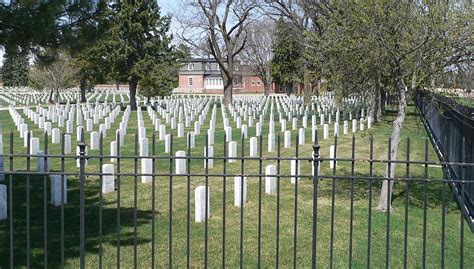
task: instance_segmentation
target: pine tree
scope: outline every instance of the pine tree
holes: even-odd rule
[[[106,68],[105,72],[108,76],[116,81],[125,81],[129,83],[130,99],[130,104],[132,109],[137,109],[136,96],[137,87],[140,81],[144,81],[146,85],[159,85],[156,77],[150,81],[149,77],[156,73],[154,65],[165,66],[177,66],[181,54],[171,43],[172,37],[169,33],[171,17],[160,15],[160,8],[155,1],[123,1],[116,5],[110,12],[110,26],[104,36],[99,40],[98,44],[91,49],[89,55],[97,60],[99,65]],[[165,76],[157,76],[162,78]]]
[[[17,46],[7,46],[5,52],[3,66],[3,73],[2,77],[4,86],[28,86],[28,76],[29,62],[28,55],[27,51]]]
[[[276,82],[285,87],[285,91],[288,93],[292,93],[297,84],[301,83],[303,78],[303,66],[302,47],[301,43],[292,36],[292,30],[288,24],[282,18],[276,22],[273,50],[273,57],[271,64],[272,75]]]

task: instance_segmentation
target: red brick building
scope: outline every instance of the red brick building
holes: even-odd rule
[[[184,61],[182,66],[179,71],[179,84],[175,92],[192,93],[223,93],[224,86],[220,71],[220,68],[215,59],[209,58],[191,58]],[[234,76],[234,85],[233,89],[235,93],[264,93],[264,86],[262,80],[252,72],[249,66],[242,65],[237,61],[235,65]],[[273,84],[269,92],[274,93],[276,88],[278,93],[279,87]]]

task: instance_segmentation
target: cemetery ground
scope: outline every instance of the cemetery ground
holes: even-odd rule
[[[204,266],[204,223],[194,223],[194,188],[205,184],[205,176],[192,176],[188,193],[186,176],[155,176],[156,226],[152,227],[152,184],[141,183],[140,176],[123,176],[115,181],[120,183],[120,265],[128,269],[134,265],[134,245],[136,245],[138,267],[151,267],[152,229],[156,232],[155,260],[158,267],[168,267],[170,206],[172,209],[172,248],[173,267],[186,267],[186,253],[187,195],[190,203],[190,267]],[[261,219],[262,267],[275,267],[276,248],[277,198],[280,206],[280,252],[280,267],[285,268],[293,266],[295,187],[298,187],[297,216],[298,225],[297,260],[298,266],[307,267],[311,266],[312,212],[313,185],[310,177],[302,177],[298,184],[291,184],[289,177],[280,177],[280,196],[264,194],[264,178],[248,176],[247,200],[244,209],[244,267],[257,267],[259,181],[261,180]],[[395,182],[393,208],[390,217],[390,265],[395,268],[403,267],[403,255],[405,206],[408,206],[408,267],[417,268],[422,266],[423,188],[427,187],[427,238],[426,267],[438,267],[441,259],[442,199],[443,187],[446,194],[446,265],[451,268],[459,268],[460,230],[460,211],[453,199],[449,186],[436,181],[444,177],[440,166],[428,166],[429,184],[415,180],[408,183],[408,203],[405,204],[406,182]],[[208,222],[208,261],[211,268],[222,266],[222,241],[224,237],[226,248],[225,263],[232,268],[239,266],[240,228],[240,208],[234,206],[234,175],[239,174],[243,165],[245,174],[263,174],[266,166],[278,161],[240,160],[225,165],[228,178],[209,176],[210,198],[210,218]],[[317,260],[318,266],[325,267],[329,265],[333,182],[335,187],[334,220],[334,264],[336,268],[347,267],[350,237],[351,161],[337,163],[336,176],[346,176],[338,179],[324,178],[319,183]],[[105,267],[116,267],[117,225],[117,191],[103,195],[101,204],[98,176],[87,176],[85,190],[86,268],[98,268],[100,240],[103,248],[102,261]],[[371,266],[378,268],[385,266],[386,213],[376,211],[382,181],[374,180],[370,189],[368,180],[354,180],[353,264],[355,268],[367,268],[368,216],[371,199]],[[43,267],[44,213],[44,194],[49,195],[49,178],[43,175],[30,177],[30,205],[31,267]],[[64,205],[64,243],[66,267],[79,268],[79,180],[75,175],[67,178],[68,190],[68,203]],[[15,266],[26,266],[26,176],[14,175],[12,179]],[[391,126],[396,111],[389,111],[383,122],[355,134],[355,155],[357,159],[369,159],[370,136],[373,135],[374,159],[386,159]],[[410,138],[410,159],[424,161],[427,135],[416,109],[411,105],[402,135],[398,159],[406,160],[407,138]],[[61,207],[55,207],[47,202],[47,215],[48,263],[52,267],[58,267],[60,261]],[[10,153],[10,131],[13,131],[15,153],[27,153],[8,111],[0,111],[3,130],[4,153]],[[136,112],[131,112],[124,146],[120,148],[121,156],[136,156],[134,139],[137,131]],[[0,267],[7,267],[9,244],[9,219],[0,222]],[[223,156],[225,144],[221,113],[217,113],[214,149],[214,157]],[[336,155],[340,158],[351,158],[352,134],[338,136]],[[474,237],[465,224],[464,264],[474,263]],[[51,162],[51,171],[61,171],[63,161],[65,171],[77,173],[76,162],[73,158],[53,158]],[[175,161],[164,158],[155,160],[155,173],[174,173]],[[140,160],[132,158],[120,160],[122,173],[140,173]],[[196,146],[190,150],[192,156],[204,156],[206,126],[196,138]],[[168,124],[167,132],[173,134],[171,155],[178,150],[188,151],[185,138],[179,138]],[[334,136],[324,141],[321,126],[317,125],[322,157],[329,158],[329,146],[334,144]],[[312,157],[311,128],[306,130],[306,144],[298,146],[299,157]],[[283,148],[283,134],[279,132],[281,136],[281,157],[296,157],[296,131],[292,130],[292,148]],[[356,162],[353,176],[369,176],[369,162]],[[425,166],[418,164],[410,164],[410,178],[424,178]],[[205,174],[204,161],[194,159],[190,161],[190,173]],[[115,140],[115,132],[109,131],[103,141],[104,155],[110,155],[110,142]],[[209,168],[209,174],[222,174],[224,167],[224,159],[214,159],[214,168]],[[144,110],[144,118],[151,153],[153,124]],[[89,173],[99,173],[100,165],[99,159],[91,159],[86,168]],[[14,170],[26,170],[26,157],[14,157]],[[277,152],[267,153],[266,135],[257,146],[264,156],[276,156]],[[169,156],[164,150],[164,143],[156,138],[155,156]],[[280,164],[281,175],[290,175],[290,160],[282,160]],[[383,176],[386,164],[374,162],[373,175]],[[240,129],[234,128],[232,136],[238,144],[237,156],[241,155]],[[311,175],[311,162],[301,162],[301,175]],[[60,144],[48,143],[49,154],[61,154]],[[332,176],[328,161],[323,161],[320,175]],[[223,194],[224,180],[226,189],[225,216],[225,237],[223,235]],[[429,143],[427,155],[430,161],[437,161],[438,157]],[[398,164],[397,176],[405,176],[406,164]],[[43,132],[25,118],[36,136]],[[249,151],[249,138],[244,141],[246,155]],[[255,127],[249,127],[249,137],[255,136]],[[88,150],[89,155],[99,155],[99,150]],[[30,162],[33,171],[37,164],[34,157]],[[268,126],[263,125],[262,134],[268,134]],[[99,220],[102,219],[102,238],[99,232]],[[116,121],[110,130],[116,130],[120,121]],[[137,220],[134,224],[135,193]],[[275,121],[275,131],[280,129],[279,121]],[[103,164],[110,163],[110,158],[103,158]],[[44,139],[40,139],[40,149],[44,148]],[[5,157],[5,169],[11,165]],[[8,173],[3,184],[9,184]],[[169,205],[172,184],[172,206]],[[98,217],[102,203],[102,218]],[[76,132],[71,135],[75,144]],[[84,138],[89,144],[89,135]]]

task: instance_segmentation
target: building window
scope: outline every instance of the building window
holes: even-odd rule
[[[193,63],[189,63],[188,66],[188,71],[192,71],[194,68],[194,64]]]
[[[261,82],[260,84],[260,81],[257,81],[257,86],[260,86]]]
[[[193,79],[193,77],[188,77],[188,86],[194,86]]]
[[[252,80],[251,82],[251,86],[255,86],[255,81]]]
[[[211,70],[211,66],[210,63],[206,63],[206,70]]]
[[[235,65],[234,68],[235,71],[238,71],[239,70],[239,66],[237,65]]]

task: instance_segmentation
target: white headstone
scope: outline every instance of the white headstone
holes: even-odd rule
[[[299,128],[299,135],[298,139],[299,145],[304,145],[305,143],[305,129],[303,128]]]
[[[357,131],[357,119],[353,119],[352,122],[352,133],[356,133]]]
[[[258,141],[256,137],[252,137],[251,139],[250,137],[250,157],[257,157],[258,155]]]
[[[208,139],[208,143],[209,145],[213,145],[214,143],[214,129],[208,129],[207,131]]]
[[[108,175],[103,175],[102,178],[102,193],[107,193],[114,192],[115,190],[115,182],[114,169],[114,165],[112,164],[106,164],[102,165],[102,173],[105,174],[110,174]]]
[[[84,135],[84,130],[83,126],[77,126],[76,135],[76,141],[80,142],[82,138],[82,135]]]
[[[152,159],[146,158],[142,159],[141,160],[141,173],[144,174],[152,174]],[[141,178],[141,182],[144,183],[148,183],[152,182],[152,176],[150,175],[142,175]]]
[[[159,140],[163,140],[165,139],[166,131],[166,125],[160,125],[159,128]]]
[[[53,128],[52,131],[52,143],[55,144],[61,143],[60,142],[60,129],[58,128]]]
[[[234,177],[234,206],[239,207],[242,205],[242,200],[244,204],[245,204],[247,200],[247,177],[243,177],[243,180],[241,176],[238,176]],[[243,191],[243,197],[242,194],[242,189]],[[243,181],[243,185],[242,186],[242,181]]]
[[[265,193],[268,194],[272,194],[276,192],[276,167],[275,165],[267,165],[265,169]]]
[[[228,142],[232,141],[232,127],[229,126],[225,128],[226,142]]]
[[[178,123],[177,126],[177,134],[178,138],[184,137],[184,124],[182,123]]]
[[[8,213],[7,190],[7,186],[2,184],[1,186],[0,184],[0,220],[8,219],[7,218]]]
[[[90,133],[90,148],[91,150],[98,149],[99,147],[99,133],[95,131]]]
[[[51,196],[51,203],[55,206],[59,206],[62,204],[62,200],[66,205],[67,201],[67,176],[57,175],[50,175],[50,180],[51,188],[50,186]],[[63,184],[60,183],[63,182]]]
[[[38,151],[37,155],[37,171],[40,172],[49,172],[50,170],[50,159],[46,157],[46,159],[44,156],[40,156],[38,155],[43,155],[45,154],[41,151]]]
[[[286,130],[286,121],[287,120],[283,119],[280,121],[281,128],[281,132],[285,132]]]
[[[329,126],[328,124],[324,124],[323,127],[323,138],[324,140],[328,139],[329,135]]]
[[[284,148],[290,148],[291,146],[291,130],[290,132],[289,130],[284,132]]]
[[[117,141],[112,141],[110,144],[110,155],[112,156],[116,156],[117,154]],[[115,163],[116,159],[117,158],[111,157],[110,161]]]
[[[334,159],[335,157],[335,147],[334,145],[330,145],[329,152],[329,157],[330,159]],[[330,160],[329,165],[330,163],[330,168],[333,169],[334,167],[335,160],[334,162],[334,160]]]
[[[4,161],[3,148],[3,144],[4,143],[0,142],[0,181],[1,181],[5,179],[5,175],[4,170],[5,172]]]
[[[298,179],[298,183],[300,180],[300,176],[299,178],[300,172],[301,164],[300,166],[301,161],[299,160],[291,160],[291,170],[290,168],[291,176],[291,183],[294,184]]]
[[[268,152],[273,152],[275,148],[275,135],[273,134],[269,134],[268,137]]]
[[[86,130],[87,132],[91,132],[93,129],[93,123],[92,119],[87,119],[86,124]]]
[[[180,159],[181,158],[177,158],[176,160],[175,158],[175,169],[176,169],[175,173],[178,174],[185,174],[187,173],[186,168],[186,161],[188,161],[184,158]],[[177,151],[176,153],[176,157],[186,157],[186,152],[184,151]]]
[[[200,222],[204,222],[206,218],[206,187],[204,186],[200,186],[195,189],[195,222],[200,223]],[[207,191],[207,217],[209,220],[210,216],[210,189],[208,186]]]
[[[207,146],[207,151],[205,146],[204,148],[204,156],[209,158],[210,159],[204,159],[204,168],[206,168],[206,160],[207,160],[208,169],[209,168],[213,168],[214,166],[214,159],[211,158],[214,157],[214,153],[213,146]]]
[[[228,161],[229,163],[233,163],[237,162],[237,159],[231,159],[231,157],[236,157],[237,155],[237,142],[235,141],[230,141],[228,144],[228,157],[229,157]]]
[[[170,153],[171,145],[171,134],[167,134],[166,133],[164,142],[165,146],[165,153]]]
[[[66,154],[70,154],[72,151],[72,146],[71,135],[69,134],[65,134],[64,137],[64,153]]]

